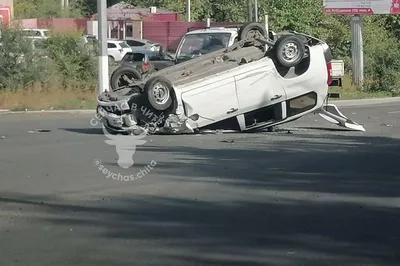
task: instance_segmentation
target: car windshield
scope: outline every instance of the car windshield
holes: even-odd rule
[[[220,49],[228,47],[230,38],[231,38],[231,33],[201,33],[197,34],[189,34],[185,36],[182,43],[178,49],[177,58],[180,59],[184,59],[191,58],[197,55],[209,53]]]

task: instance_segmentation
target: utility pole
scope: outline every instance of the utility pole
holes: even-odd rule
[[[108,27],[107,10],[107,5],[105,0],[97,0],[97,11],[98,11],[97,15],[98,27],[99,49],[100,53],[99,57],[98,72],[98,78],[99,84],[98,93],[99,95],[106,91],[108,91],[109,87],[109,78],[107,43],[107,31]]]
[[[187,22],[191,22],[191,0],[186,0],[186,16]]]
[[[254,0],[254,6],[255,20],[257,22],[259,22],[258,7],[258,0]]]
[[[363,17],[359,15],[356,15],[351,18],[352,48],[352,58],[353,80],[353,84],[357,85],[363,88],[364,78],[364,62],[363,39]]]
[[[249,23],[251,21],[253,21],[253,15],[252,4],[252,0],[248,0],[248,19]]]

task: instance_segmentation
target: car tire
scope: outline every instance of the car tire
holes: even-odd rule
[[[240,29],[238,33],[239,37],[239,41],[250,38],[252,38],[255,34],[257,31],[260,35],[265,36],[267,36],[267,31],[265,27],[265,26],[260,23],[256,22],[251,22],[244,24]]]
[[[303,59],[305,55],[305,47],[304,40],[299,37],[295,35],[282,35],[276,42],[274,47],[275,49],[277,59],[282,66],[287,67],[293,67],[299,64]]]
[[[120,86],[119,82],[123,75],[125,75],[129,78],[132,78],[137,80],[141,80],[142,78],[141,74],[137,70],[132,67],[128,66],[124,66],[115,70],[112,74],[111,79],[110,77],[111,85],[110,83],[112,91],[114,91],[118,90]]]
[[[154,76],[149,79],[146,83],[144,87],[144,92],[149,103],[153,108],[159,111],[164,111],[171,107],[173,103],[173,93],[174,95],[173,87],[170,81],[166,78],[162,76]]]

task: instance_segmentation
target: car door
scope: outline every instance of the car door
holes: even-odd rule
[[[248,112],[281,102],[286,100],[286,94],[274,64],[270,58],[264,57],[263,59],[240,66],[235,72],[236,91],[240,110],[240,113]]]
[[[186,114],[188,116],[195,114],[201,116],[197,122],[199,127],[206,126],[231,117],[235,116],[239,108],[235,88],[235,80],[231,73],[227,73],[223,75],[216,75],[199,80],[195,80],[189,84],[185,85],[181,88],[183,90],[182,97]]]

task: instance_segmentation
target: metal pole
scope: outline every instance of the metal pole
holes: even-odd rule
[[[258,0],[254,0],[254,9],[255,21],[258,22],[259,22],[258,7]]]
[[[248,18],[249,22],[253,21],[253,15],[252,4],[252,0],[248,0]]]
[[[107,6],[106,1],[102,0],[97,0],[97,12],[98,10],[97,17],[98,25],[99,47],[100,54],[99,57],[98,74],[99,86],[98,93],[99,95],[108,90],[109,86],[108,63],[107,40],[107,31],[108,27],[107,12]]]
[[[357,15],[352,17],[351,21],[352,43],[352,56],[353,84],[357,85],[362,87],[364,80],[364,63],[363,40],[363,16]]]
[[[186,14],[187,22],[190,22],[191,20],[191,5],[190,7],[191,3],[191,0],[186,0]]]
[[[65,0],[65,9],[67,12],[68,18],[69,16],[69,0]]]

